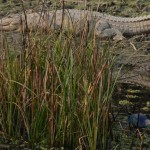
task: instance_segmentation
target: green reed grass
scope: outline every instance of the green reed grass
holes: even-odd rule
[[[5,143],[6,138],[13,141],[18,141],[21,139],[28,142],[28,145],[34,148],[38,145],[42,146],[57,147],[84,149],[84,148],[89,149],[96,150],[97,148],[105,150],[110,134],[109,116],[111,104],[111,99],[115,83],[112,79],[112,69],[115,59],[111,54],[107,45],[98,50],[92,36],[88,38],[81,35],[77,37],[70,33],[62,33],[56,34],[50,31],[47,35],[34,33],[29,33],[26,47],[20,50],[19,56],[17,50],[14,46],[12,54],[10,50],[11,48],[6,41],[3,48],[4,53],[0,60],[0,97],[1,101],[0,112],[0,119],[1,121],[0,128],[2,136],[1,141]]]

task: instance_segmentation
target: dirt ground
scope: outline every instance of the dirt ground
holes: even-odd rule
[[[96,11],[108,13],[113,15],[122,16],[127,16],[125,17],[132,16],[137,16],[142,15],[149,14],[150,10],[150,1],[148,0],[104,0],[65,0],[65,8],[84,9],[89,9],[96,10]],[[52,10],[53,9],[60,9],[62,6],[62,0],[25,0],[23,4],[26,10],[27,9],[33,9],[37,11],[38,11],[44,7],[44,9]],[[22,2],[17,0],[0,0],[0,16],[1,16],[12,13],[16,13],[22,11]]]

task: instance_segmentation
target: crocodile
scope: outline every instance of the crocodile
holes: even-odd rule
[[[64,29],[64,31],[72,31],[77,34],[81,33],[85,28],[89,33],[93,28],[94,30],[94,34],[96,37],[103,38],[112,38],[116,40],[121,40],[125,37],[127,36],[131,36],[141,34],[150,33],[150,15],[138,17],[131,18],[123,17],[118,17],[94,11],[85,10],[69,9],[63,9],[65,10],[60,10],[45,12],[32,12],[30,11],[25,13],[15,14],[10,15],[2,18],[0,22],[0,31],[19,31],[23,29],[24,30],[33,30],[40,29],[44,30],[46,29],[55,30]]]

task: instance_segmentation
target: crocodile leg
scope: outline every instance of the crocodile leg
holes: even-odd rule
[[[124,38],[124,37],[121,32],[117,29],[111,27],[108,22],[104,20],[101,20],[97,22],[95,26],[95,36],[99,37],[103,39],[112,38],[117,41],[123,40]]]

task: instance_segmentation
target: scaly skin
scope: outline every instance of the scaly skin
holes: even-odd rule
[[[130,35],[134,35],[146,33],[150,33],[150,15],[141,17],[129,18],[117,17],[97,12],[92,11],[82,10],[71,9],[69,10],[61,10],[53,11],[45,13],[28,13],[26,14],[27,18],[27,21],[28,29],[32,30],[36,30],[37,28],[44,29],[57,29],[55,30],[62,28],[67,31],[72,31],[77,34],[84,30],[86,26],[89,32],[89,30],[94,27],[94,31],[96,36],[102,38],[113,38],[118,40],[123,38],[123,36]],[[13,14],[15,15],[8,16],[1,19],[0,24],[0,30],[3,31],[18,31],[23,29],[24,30],[26,26],[26,23],[24,14]],[[62,23],[62,19],[63,21],[63,26]]]

